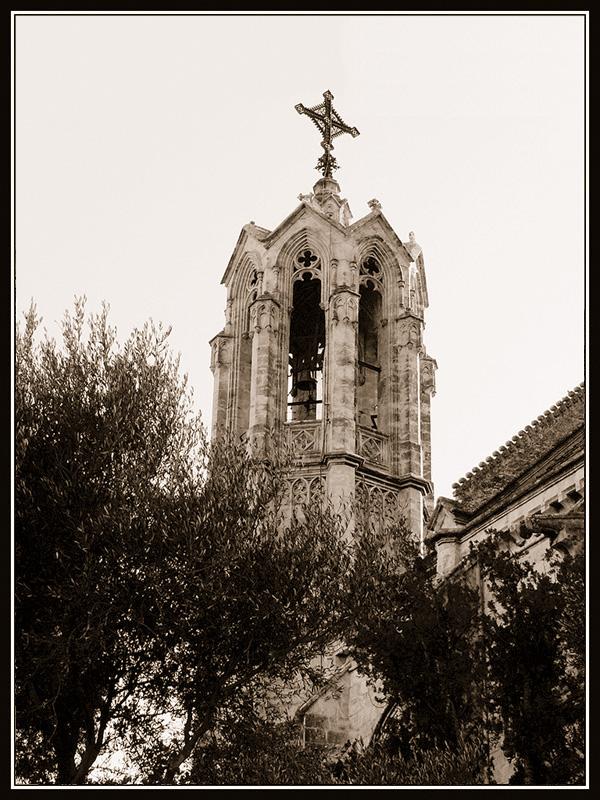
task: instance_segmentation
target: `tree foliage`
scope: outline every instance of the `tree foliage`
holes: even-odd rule
[[[243,446],[219,439],[209,450],[206,479],[176,505],[172,536],[161,563],[166,575],[161,618],[154,624],[170,666],[159,691],[171,697],[171,712],[183,719],[183,726],[166,751],[150,753],[148,782],[170,783],[205,734],[217,724],[225,705],[229,713],[268,704],[268,695],[284,694],[300,673],[316,678],[312,663],[338,635],[345,612],[341,590],[349,556],[340,521],[317,505],[305,509],[302,519],[286,519],[283,513],[284,479],[280,464],[256,462]]]
[[[62,347],[48,337],[39,344],[35,336],[38,323],[33,307],[16,342],[15,431],[15,598],[16,630],[15,669],[18,748],[17,772],[32,781],[82,782],[106,741],[108,722],[117,715],[133,713],[128,699],[137,691],[152,655],[144,619],[148,603],[146,582],[153,565],[151,522],[160,494],[172,492],[191,452],[197,444],[197,428],[190,420],[184,384],[176,379],[177,365],[165,347],[166,332],[148,325],[131,336],[121,351],[115,347],[115,331],[107,324],[107,309],[91,317],[86,338],[84,301],[77,302],[73,313],[64,317]]]
[[[570,784],[583,782],[585,693],[584,554],[576,549],[560,558],[551,554],[544,570],[506,551],[492,533],[451,580],[437,579],[433,554],[424,556],[402,522],[390,531],[358,526],[354,543],[345,540],[345,519],[322,502],[289,514],[285,448],[273,447],[271,460],[258,458],[243,443],[223,437],[210,444],[167,344],[168,331],[148,323],[119,347],[105,309],[86,320],[84,301],[64,316],[62,343],[37,336],[39,321],[32,307],[16,339],[15,434],[15,689],[18,780],[23,783],[298,784],[431,785],[491,781],[490,754],[500,744],[513,766],[513,784]],[[326,751],[299,749],[296,730],[282,713],[303,680],[313,687],[328,678],[318,657],[339,639],[394,707],[383,736],[366,750],[353,746],[337,761]]]
[[[511,783],[540,785],[581,783],[584,778],[584,725],[585,703],[584,674],[585,635],[584,552],[559,555],[551,549],[540,567],[508,550],[492,530],[484,543],[473,549],[456,575],[442,582],[435,574],[433,554],[423,557],[402,526],[396,531],[392,547],[376,531],[364,531],[358,544],[357,559],[348,580],[352,625],[347,634],[352,653],[362,669],[379,682],[395,710],[385,725],[386,747],[406,764],[430,754],[473,748],[482,757],[471,773],[488,782],[493,779],[490,759],[495,748],[501,747],[513,767]]]
[[[307,509],[302,520],[282,517],[285,464],[257,460],[242,444],[224,440],[209,445],[199,420],[192,413],[191,399],[166,344],[167,332],[148,324],[118,347],[105,310],[90,318],[86,336],[84,302],[77,301],[74,313],[65,315],[62,347],[49,338],[38,343],[33,308],[17,337],[15,514],[17,775],[25,783],[84,783],[99,755],[110,747],[123,750],[129,771],[148,783],[171,783],[224,708],[264,701],[264,681],[275,687],[301,672],[316,680],[311,661],[337,633],[344,611],[340,591],[349,556],[339,521],[317,506]]]
[[[348,742],[342,752],[331,746],[300,746],[298,725],[292,722],[278,723],[255,717],[224,732],[222,737],[214,737],[197,751],[193,766],[181,783],[197,785],[254,785],[405,786],[470,785],[483,783],[481,765],[486,761],[485,742],[459,740],[455,745],[423,749],[416,748],[411,755],[405,756],[389,746],[389,741],[375,742],[366,748],[357,742]]]
[[[583,783],[584,778],[584,728],[585,698],[584,679],[585,630],[584,583],[585,568],[583,551],[561,555],[550,552],[546,559],[546,569],[537,569],[529,562],[500,547],[497,537],[492,536],[477,552],[477,560],[490,595],[484,622],[484,638],[488,644],[487,659],[492,708],[500,722],[502,749],[514,767],[511,783],[534,785]]]
[[[366,749],[361,749],[354,743],[333,768],[334,783],[346,785],[381,786],[437,786],[480,785],[486,781],[485,766],[487,759],[485,740],[470,738],[466,740],[460,735],[457,742],[429,747],[415,746],[409,754],[404,754],[391,746],[389,741],[376,742]]]
[[[431,556],[421,558],[418,545],[403,524],[390,533],[364,531],[357,544],[357,554],[349,580],[348,598],[353,625],[347,634],[353,656],[367,674],[381,681],[383,695],[398,702],[393,726],[400,750],[408,758],[413,751],[442,746],[454,746],[470,727],[477,727],[480,722],[480,698],[474,688],[482,682],[483,656],[479,641],[480,604],[478,590],[463,582],[450,582],[440,588],[435,579],[435,559]]]
[[[230,727],[220,731],[220,735],[212,736],[196,753],[191,770],[182,782],[195,785],[319,785],[335,783],[332,765],[328,759],[329,752],[318,747],[301,747],[299,741],[300,733],[298,723],[293,721],[273,721],[260,716],[248,716]]]

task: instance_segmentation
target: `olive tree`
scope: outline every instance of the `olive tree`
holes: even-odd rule
[[[248,703],[264,703],[263,685],[284,686],[301,674],[318,681],[315,657],[337,633],[345,612],[341,590],[349,556],[342,521],[317,504],[290,518],[284,513],[286,459],[258,460],[244,444],[225,439],[209,443],[162,327],[148,323],[119,346],[104,309],[86,321],[84,301],[76,301],[74,312],[65,314],[61,343],[37,335],[39,323],[33,306],[16,338],[15,435],[15,680],[17,780],[24,783],[79,784],[98,779],[92,771],[99,755],[116,750],[111,782],[172,783],[203,738],[227,714]]]

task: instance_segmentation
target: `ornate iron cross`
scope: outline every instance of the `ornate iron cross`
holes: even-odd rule
[[[332,106],[333,94],[328,90],[323,94],[324,102],[311,108],[307,108],[299,102],[295,107],[299,114],[306,114],[315,124],[323,137],[321,144],[324,151],[323,155],[318,160],[316,168],[321,171],[324,177],[331,177],[332,171],[338,167],[335,157],[330,153],[334,148],[331,140],[344,133],[350,133],[354,139],[360,132],[354,127],[347,126]]]

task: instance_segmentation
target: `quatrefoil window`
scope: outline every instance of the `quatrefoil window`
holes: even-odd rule
[[[319,261],[318,256],[308,249],[306,249],[299,254],[296,259],[296,263],[295,268],[297,270],[301,269],[314,268],[318,268]]]
[[[380,266],[374,257],[369,257],[364,260],[361,266],[361,273],[380,278]]]

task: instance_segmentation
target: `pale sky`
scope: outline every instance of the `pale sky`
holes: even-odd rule
[[[149,317],[173,326],[171,337],[206,423],[210,424],[212,388],[208,340],[224,326],[225,289],[219,284],[242,226],[250,221],[272,230],[298,205],[297,194],[310,192],[319,175],[314,167],[321,152],[316,127],[295,112],[294,104],[317,105],[328,88],[343,119],[360,130],[359,138],[336,138],[337,178],[356,220],[369,212],[367,201],[374,197],[403,242],[413,229],[424,254],[430,303],[426,318],[425,345],[438,364],[437,393],[432,402],[432,462],[436,496],[452,494],[451,485],[581,381],[584,374],[584,18],[580,16],[263,16],[19,15],[16,20],[16,277],[18,318],[33,298],[50,334],[76,295],[85,294],[92,312],[106,299],[121,342]]]

